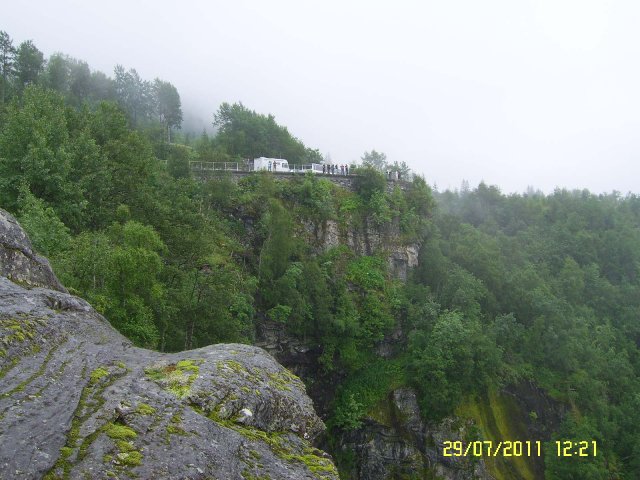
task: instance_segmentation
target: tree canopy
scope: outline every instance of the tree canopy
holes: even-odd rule
[[[319,162],[322,158],[318,151],[309,149],[299,140],[290,134],[287,128],[277,124],[273,115],[263,115],[249,109],[241,103],[230,104],[225,102],[220,107],[214,118],[213,125],[219,129],[215,142],[229,154],[243,158],[255,158],[263,156],[273,158],[283,158],[288,160],[290,164],[301,164],[315,162]]]

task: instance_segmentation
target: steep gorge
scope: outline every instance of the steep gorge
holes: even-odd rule
[[[456,414],[435,422],[425,420],[418,403],[416,390],[402,383],[390,389],[367,412],[359,427],[351,429],[334,428],[323,444],[338,460],[342,478],[365,480],[442,478],[450,480],[495,479],[526,480],[544,478],[544,464],[542,456],[511,458],[456,457],[443,455],[444,441],[487,440],[497,443],[505,439],[524,442],[533,440],[548,441],[564,414],[563,409],[532,383],[509,385],[499,390],[494,389],[479,397],[471,397],[456,410]],[[387,275],[405,283],[412,268],[418,265],[421,242],[403,240],[396,218],[384,225],[377,226],[368,218],[358,225],[330,220],[322,222],[300,222],[301,228],[298,232],[318,255],[345,245],[354,255],[380,255],[387,259]],[[340,384],[344,379],[342,372],[325,373],[319,361],[322,347],[305,341],[289,333],[285,325],[262,316],[258,324],[257,344],[271,353],[280,362],[303,378],[322,417],[328,416]],[[391,360],[401,355],[407,344],[407,333],[399,322],[375,347],[376,357]]]

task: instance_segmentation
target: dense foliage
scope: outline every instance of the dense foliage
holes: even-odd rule
[[[215,140],[215,145],[232,155],[242,158],[254,158],[262,156],[272,158],[285,158],[292,164],[299,164],[318,163],[323,159],[318,151],[307,148],[303,143],[291,135],[286,127],[278,125],[272,115],[262,115],[250,110],[240,103],[234,104],[223,103],[214,117],[214,124],[219,130]]]
[[[640,474],[640,197],[559,191],[547,196],[535,192],[507,196],[487,185],[434,194],[420,176],[403,188],[392,188],[380,171],[393,168],[379,152],[366,153],[352,192],[310,174],[279,182],[267,174],[254,174],[237,182],[223,175],[204,182],[191,177],[189,159],[228,160],[261,155],[285,157],[296,163],[320,159],[270,116],[259,115],[241,105],[223,104],[215,117],[219,134],[191,139],[170,133],[180,125],[181,115],[178,91],[165,81],[144,82],[135,71],[117,67],[114,79],[90,70],[87,64],[56,53],[47,62],[31,41],[14,48],[6,33],[0,34],[2,98],[0,117],[0,205],[18,216],[38,251],[49,256],[64,284],[88,300],[137,345],[172,351],[223,341],[253,342],[257,322],[275,321],[318,353],[317,378],[335,384],[328,423],[334,433],[359,427],[394,387],[409,385],[418,391],[424,417],[436,420],[451,413],[467,398],[484,395],[488,390],[529,381],[539,386],[567,412],[554,434],[557,439],[597,440],[601,456],[574,461],[547,455],[547,478],[568,479],[639,478]],[[388,257],[390,245],[420,244],[419,264],[405,283],[391,276]],[[313,241],[329,223],[346,239],[370,233],[386,240],[359,250],[356,243],[325,246]],[[391,354],[378,354],[392,336],[397,345]]]
[[[481,322],[503,358],[498,378],[502,382],[533,380],[557,400],[569,406],[567,415],[556,436],[575,440],[596,439],[602,448],[604,456],[570,462],[555,455],[546,455],[547,478],[638,478],[640,464],[635,461],[640,450],[639,394],[640,293],[640,198],[634,195],[594,195],[587,191],[558,190],[548,197],[534,191],[526,195],[503,196],[496,188],[480,184],[476,190],[439,194],[440,212],[436,220],[437,229],[423,246],[421,264],[416,273],[417,280],[428,285],[434,293],[434,299],[446,308],[466,311],[470,321]],[[467,280],[456,279],[459,268],[466,273]]]

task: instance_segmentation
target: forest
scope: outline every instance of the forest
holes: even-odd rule
[[[490,184],[438,192],[417,174],[405,189],[388,189],[383,172],[390,164],[377,152],[366,154],[352,192],[311,174],[283,182],[266,175],[251,175],[237,182],[224,175],[203,182],[191,175],[189,160],[232,161],[259,156],[286,158],[292,163],[320,162],[323,156],[293,135],[272,116],[258,113],[243,105],[223,103],[211,118],[216,134],[180,132],[182,113],[179,92],[169,81],[141,79],[136,70],[117,66],[112,76],[91,69],[86,62],[56,53],[47,59],[30,40],[15,46],[7,32],[0,32],[1,101],[0,106],[0,206],[15,215],[29,234],[36,250],[49,258],[57,275],[71,292],[86,299],[136,345],[163,351],[180,351],[220,342],[254,343],[257,323],[264,319],[282,323],[290,334],[319,350],[317,378],[338,379],[327,419],[329,437],[359,427],[381,398],[400,385],[416,388],[424,418],[435,421],[452,414],[465,399],[521,382],[532,382],[565,407],[565,416],[545,448],[555,439],[598,440],[598,456],[570,460],[545,455],[546,479],[640,479],[640,196],[630,194],[558,190],[547,195],[534,190],[506,195]],[[343,244],[320,254],[304,241],[305,225],[334,221],[341,228],[397,228],[400,242],[420,245],[419,262],[404,283],[390,274],[384,251],[359,256]],[[403,333],[403,352],[388,359],[375,354],[375,346],[399,328]]]

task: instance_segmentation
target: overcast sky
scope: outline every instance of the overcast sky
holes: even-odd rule
[[[640,1],[590,0],[514,0],[366,1],[242,0],[185,2],[118,0],[109,2],[32,0],[7,2],[2,8],[0,26],[18,43],[29,38],[47,55],[59,51],[88,62],[91,67],[111,75],[116,64],[135,69],[148,80],[158,77],[173,83],[181,94],[184,109],[209,124],[221,101],[240,102],[261,113],[270,113],[308,146],[329,154],[335,163],[355,161],[372,148],[386,153],[389,160],[405,161],[439,189],[458,188],[464,178],[473,186],[482,181],[499,186],[503,192],[523,192],[529,185],[550,192],[556,187],[587,188],[595,192],[640,192]]]

